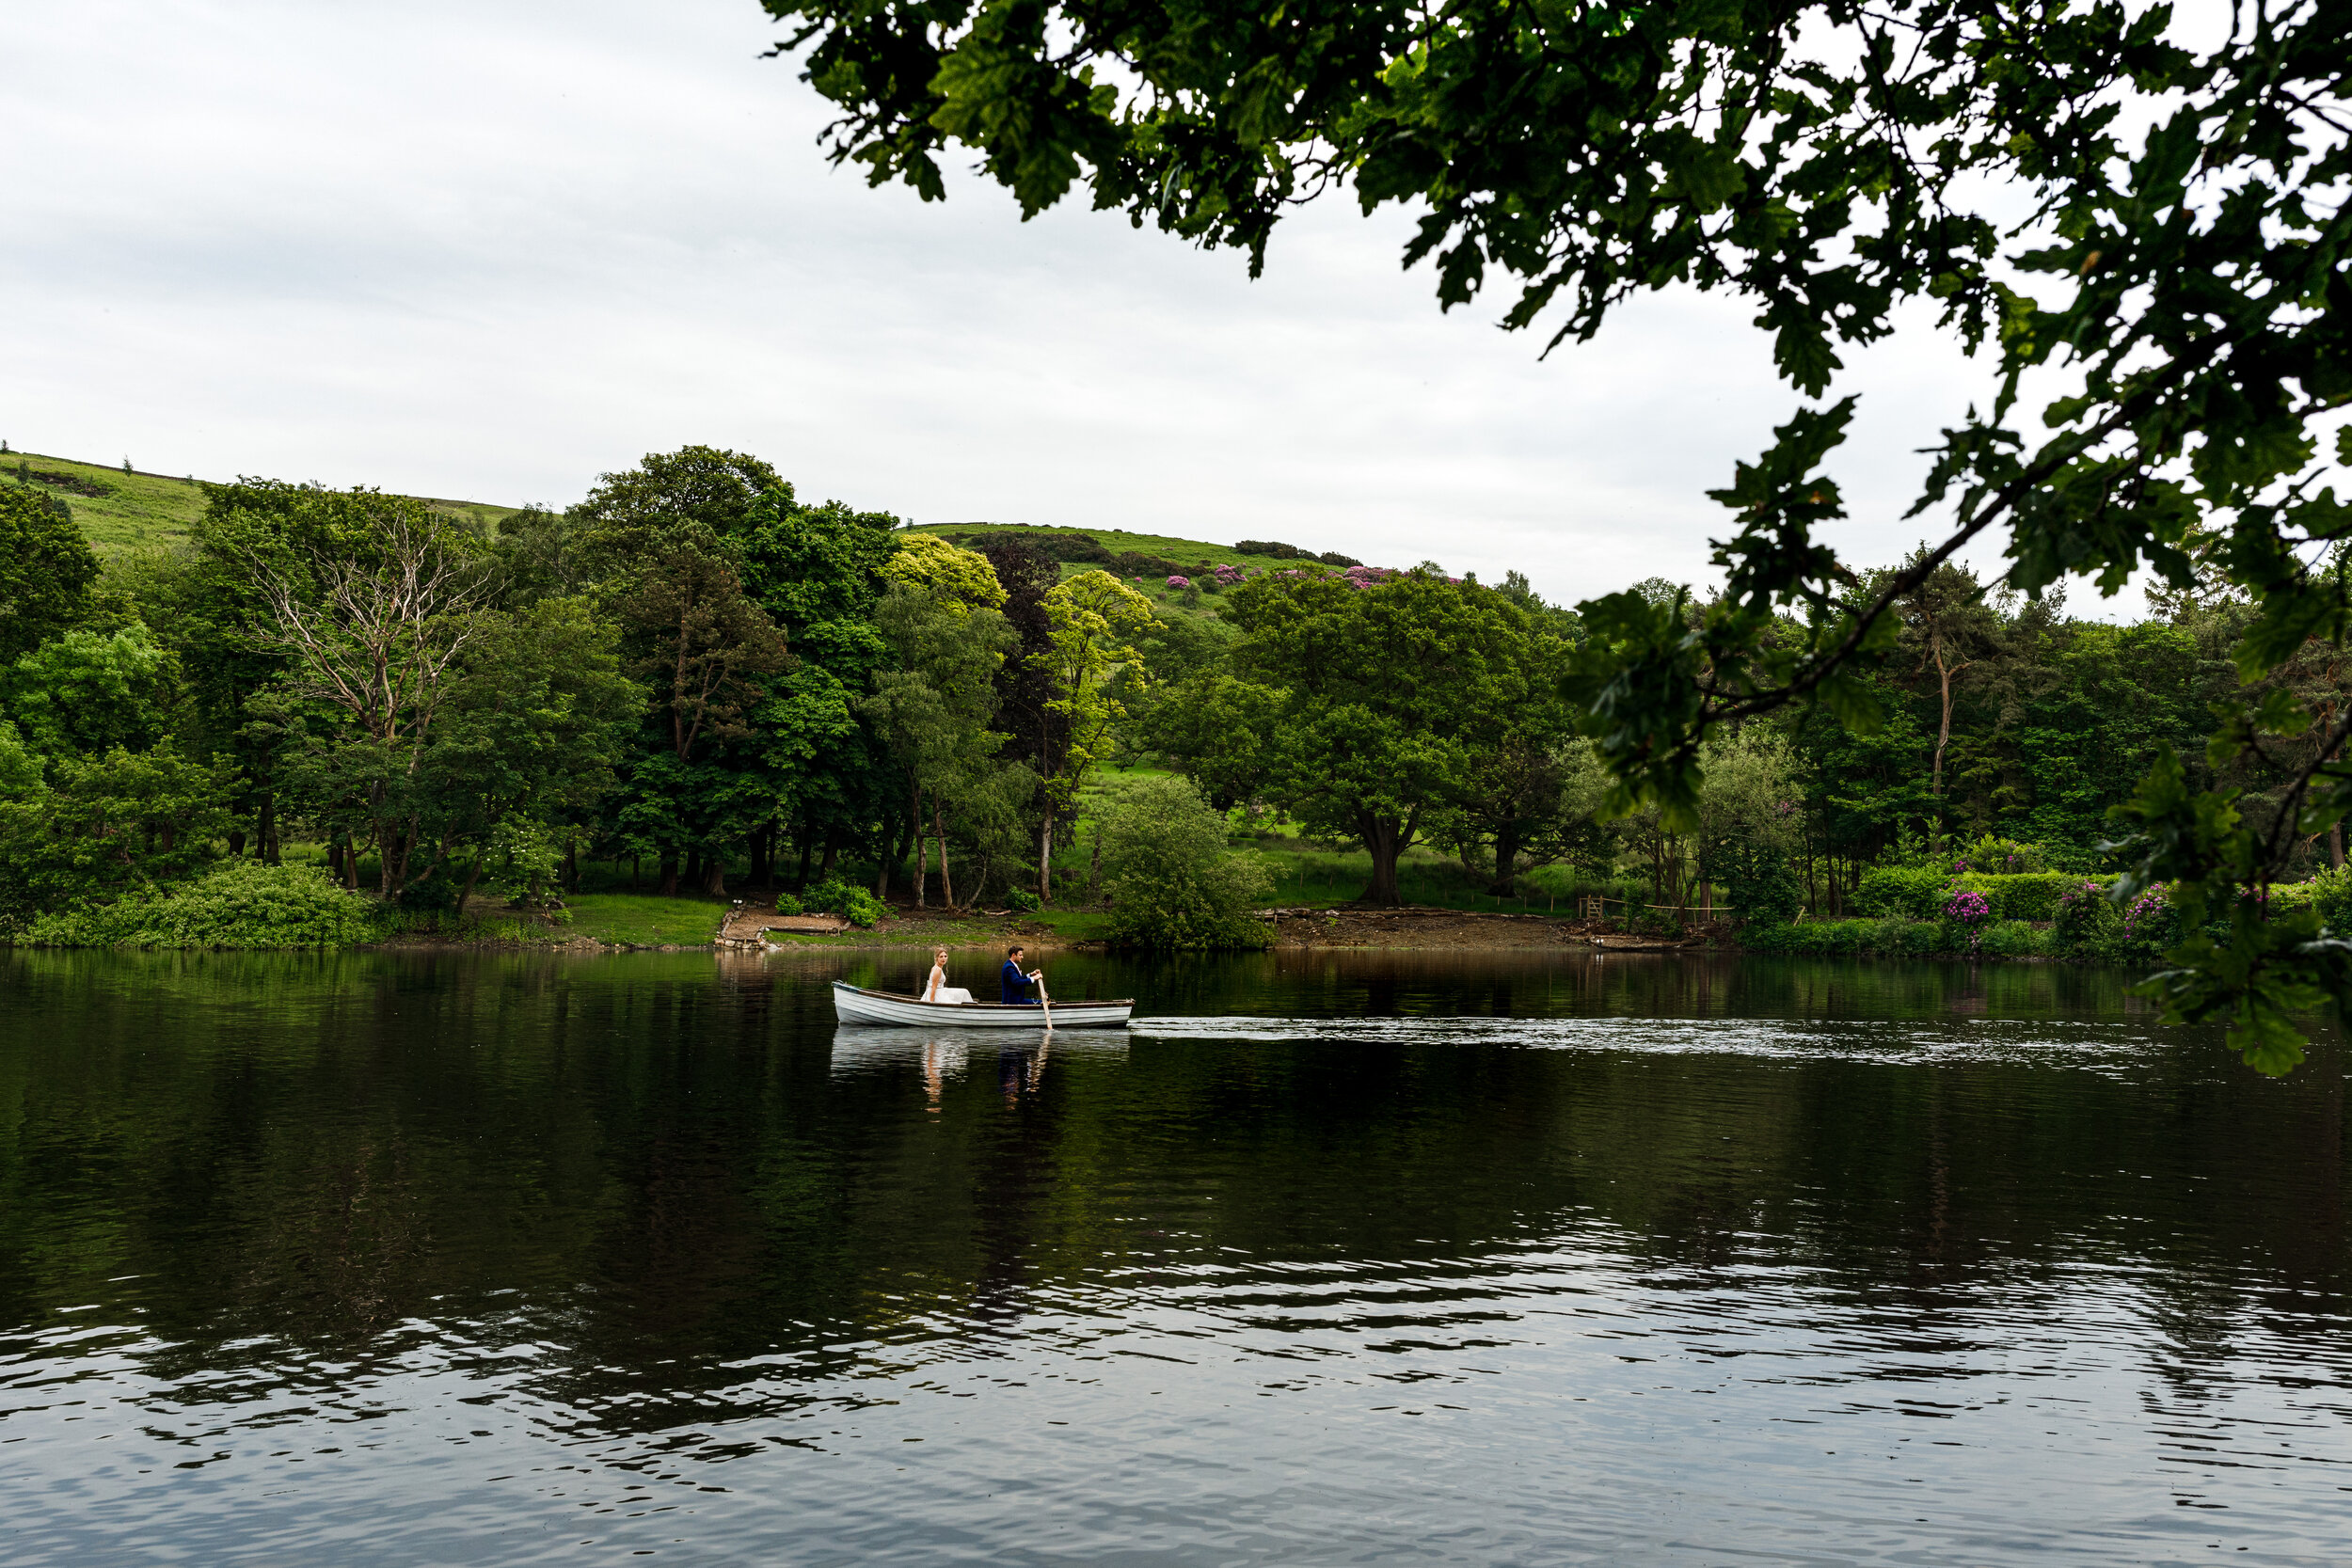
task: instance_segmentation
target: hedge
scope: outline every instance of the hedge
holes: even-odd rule
[[[2056,918],[2060,895],[2079,888],[2086,879],[2070,873],[1959,874],[1934,867],[1883,867],[1865,872],[1853,900],[1858,912],[1867,915],[1924,920],[1940,919],[1953,892],[1975,891],[1986,898],[1993,921],[2045,922]]]
[[[33,945],[81,947],[273,949],[348,946],[380,937],[378,911],[373,901],[337,886],[321,867],[234,861],[218,866],[198,879],[165,889],[142,890],[106,903],[40,915],[32,922],[25,939]]]

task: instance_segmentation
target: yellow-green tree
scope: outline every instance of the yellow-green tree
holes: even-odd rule
[[[1126,689],[1134,690],[1142,674],[1141,659],[1129,640],[1155,621],[1151,601],[1106,572],[1096,570],[1076,574],[1042,596],[1049,627],[1045,648],[1030,656],[1030,663],[1046,676],[1052,690],[1046,708],[1061,721],[1053,736],[1053,753],[1044,759],[1038,863],[1040,897],[1051,901],[1051,847],[1057,821],[1068,811],[1108,746],[1111,730],[1127,714],[1124,705],[1105,689],[1114,676],[1127,671]]]
[[[902,531],[895,536],[896,551],[877,570],[884,581],[929,591],[945,606],[993,609],[1002,607],[1008,595],[987,559],[975,551],[957,546],[935,535]]]

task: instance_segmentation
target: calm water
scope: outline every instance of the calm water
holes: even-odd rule
[[[1057,958],[1056,993],[1135,993],[1149,1020],[1131,1034],[1015,1040],[835,1029],[824,981],[914,982],[914,960],[156,958],[0,953],[0,1560],[11,1564],[934,1563],[2342,1562],[2352,1556],[2352,1356],[2344,1053],[2330,1041],[2289,1082],[2256,1081],[2204,1036],[2155,1029],[2111,974],[1643,958],[1284,957],[1151,966]]]

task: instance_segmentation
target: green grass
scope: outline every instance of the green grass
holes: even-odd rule
[[[1052,928],[1055,940],[1066,943],[1105,939],[1110,934],[1112,918],[1108,912],[1101,911],[1067,909],[1053,907],[1020,917],[1023,926],[1043,925]]]
[[[729,905],[714,899],[609,893],[578,895],[564,900],[572,917],[567,929],[570,937],[586,937],[615,946],[701,945],[712,942],[719,921]]]
[[[1518,896],[1499,897],[1488,891],[1490,878],[1469,871],[1454,857],[1430,848],[1414,848],[1399,861],[1399,895],[1406,904],[1474,911],[1573,915],[1579,895],[1604,886],[1591,877],[1559,865],[1542,866],[1517,878]],[[1371,856],[1360,849],[1336,848],[1296,836],[1295,828],[1286,825],[1235,832],[1234,847],[1262,854],[1275,879],[1274,905],[1284,907],[1345,905],[1357,902],[1370,883]]]
[[[93,496],[36,478],[31,488],[63,497],[72,508],[74,519],[94,549],[103,554],[183,543],[204,508],[204,495],[189,478],[123,471],[119,465],[110,467],[37,454],[12,452],[0,459],[0,482],[19,483],[20,465],[39,473],[67,476],[81,483],[104,489],[105,495]]]
[[[147,548],[168,547],[184,543],[205,506],[204,495],[193,478],[124,470],[119,464],[106,465],[13,451],[0,458],[0,483],[17,483],[20,465],[39,473],[65,476],[85,486],[103,487],[105,494],[94,496],[36,477],[33,488],[65,497],[87,540],[102,556]],[[519,508],[488,503],[420,497],[439,513],[487,531]]]
[[[884,947],[926,948],[942,945],[954,949],[979,946],[998,948],[1016,939],[1064,945],[1108,937],[1111,917],[1102,911],[1054,909],[995,920],[979,917],[913,920],[895,918],[875,928],[848,930],[836,935],[774,932],[768,939],[777,946],[857,948]],[[1035,935],[1040,925],[1051,929],[1050,938]]]

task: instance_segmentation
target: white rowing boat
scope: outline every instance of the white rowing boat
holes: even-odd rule
[[[915,996],[860,988],[836,980],[831,984],[838,1021],[843,1023],[965,1028],[983,1027],[1041,1029],[1049,1025],[1044,1007],[1034,1006],[979,1003],[933,1003]],[[1049,1022],[1053,1028],[1125,1027],[1133,1011],[1132,999],[1094,1002],[1053,1002]]]

